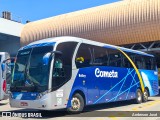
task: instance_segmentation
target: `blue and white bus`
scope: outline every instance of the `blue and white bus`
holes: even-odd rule
[[[154,96],[158,94],[158,74],[157,70],[156,63],[154,56],[146,53],[125,48],[102,43],[75,37],[64,37],[49,38],[42,40],[37,41],[30,44],[21,48],[18,52],[16,59],[15,66],[11,83],[10,92],[10,103],[11,107],[30,108],[34,109],[47,110],[59,109],[66,108],[69,112],[76,113],[81,112],[86,105],[98,104],[103,103],[113,102],[127,100],[133,100],[137,103],[146,102],[149,96]]]
[[[10,57],[9,53],[5,52],[0,52],[0,101],[3,100],[4,100],[8,99],[9,95],[8,94],[11,78],[11,68],[9,66],[10,63],[8,59],[10,58]]]

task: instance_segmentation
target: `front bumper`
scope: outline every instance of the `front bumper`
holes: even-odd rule
[[[47,100],[22,100],[10,99],[10,106],[12,107],[19,108],[23,108],[36,109],[49,110],[53,109],[50,105],[49,107],[49,103],[47,103]],[[27,103],[27,105],[22,105],[22,103]]]
[[[59,109],[66,108],[66,105],[56,105],[56,104],[55,100],[56,101],[53,96],[54,95],[49,94],[47,94],[43,96],[39,99],[30,100],[20,99],[16,99],[10,96],[9,98],[10,104],[11,107],[20,108],[36,109],[39,110],[54,110]],[[17,98],[19,98],[18,96]]]

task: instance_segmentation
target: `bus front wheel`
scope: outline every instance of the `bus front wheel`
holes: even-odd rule
[[[84,107],[84,100],[81,94],[77,93],[75,94],[74,94],[71,100],[71,107],[66,110],[70,113],[72,113],[74,114],[82,112]]]
[[[138,104],[142,103],[142,93],[140,89],[137,89],[136,94],[135,103]]]

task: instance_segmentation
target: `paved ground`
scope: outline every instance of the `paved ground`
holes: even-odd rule
[[[143,111],[154,111],[153,113],[157,114],[156,113],[160,114],[160,95],[159,95],[155,97],[150,97],[148,102],[140,104],[132,104],[134,103],[130,101],[118,102],[113,103],[90,106],[86,107],[87,112],[82,113],[77,115],[70,115],[66,112],[62,111],[40,111],[42,114],[45,114],[47,119],[60,120],[82,120],[80,119],[87,120],[160,120],[160,116],[159,118],[157,117],[130,117],[132,118],[126,117],[129,114],[131,114]],[[28,109],[12,108],[9,105],[8,100],[4,101],[0,101],[0,111],[4,111],[21,112],[31,112],[29,111],[35,112],[39,112],[39,111],[33,110]],[[21,118],[13,118],[3,117],[2,116],[3,120],[7,119],[13,119],[17,120],[18,119],[23,119]],[[110,117],[106,117],[106,114],[109,114]],[[145,112],[145,114],[147,113],[149,112]],[[133,113],[129,112],[132,111]],[[159,112],[154,112],[157,111]],[[117,117],[118,116],[120,117]]]

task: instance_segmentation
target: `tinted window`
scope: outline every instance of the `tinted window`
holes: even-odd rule
[[[144,56],[145,69],[149,69],[150,71],[151,67],[151,64],[150,57],[146,56]]]
[[[103,66],[101,65],[105,66],[103,65],[108,65],[108,62],[109,58],[108,60],[109,53],[108,55],[108,50],[102,47],[94,46],[93,45],[90,49],[91,57],[92,55],[92,61],[91,59],[90,65],[95,66]]]
[[[126,56],[123,56],[123,67],[128,68],[133,68],[132,64],[131,63]],[[131,59],[134,61],[134,57],[133,54],[131,54],[127,52],[125,52],[130,58]]]
[[[156,69],[156,62],[154,58],[152,57],[142,55],[131,53],[127,53],[133,61],[138,69],[141,69],[154,70]]]
[[[118,67],[133,68],[132,64],[130,62],[127,57],[122,54],[119,50],[107,48],[100,47],[92,45],[85,44],[81,44],[79,48],[77,53],[75,62],[78,69],[79,68],[94,66],[107,66]],[[151,69],[155,70],[156,68],[156,63],[154,59],[150,57],[145,56],[133,53],[125,52],[131,59],[134,62],[138,69],[147,69],[151,70]]]
[[[46,54],[47,53],[52,51],[53,50],[53,46],[45,46],[41,47],[36,47],[20,51],[18,53],[16,61],[14,70],[14,74],[11,85],[11,91],[18,91],[23,90],[29,92],[42,92],[48,89],[49,71],[49,67],[50,65],[45,63],[44,57]],[[16,89],[15,87],[16,85]]]
[[[75,59],[77,68],[87,67],[94,66],[101,66],[108,65],[109,60],[108,57],[109,57],[108,50],[105,48],[92,45],[82,44],[81,44],[77,53],[76,60]],[[80,58],[83,60],[81,61],[77,61],[77,59],[78,59]]]
[[[46,86],[46,88],[44,87],[44,90],[41,91],[43,91],[48,88],[49,71],[49,66],[46,64],[44,64],[44,60],[43,57],[44,57],[46,53],[51,52],[53,50],[53,46],[46,46],[44,47],[39,47],[33,48],[30,58],[29,63],[29,79],[33,80],[39,83],[41,86]]]
[[[150,58],[151,60],[151,70],[156,70],[157,66],[156,67],[157,64],[155,59],[154,58]]]
[[[89,67],[91,65],[92,61],[92,52],[91,54],[92,50],[92,46],[90,45],[85,44],[81,44],[79,48],[76,56],[76,60],[75,60],[77,68]],[[83,59],[81,60],[77,61],[79,60],[77,59]]]
[[[135,55],[135,60],[134,58],[135,62],[135,66],[136,65],[138,69],[143,69],[143,65],[142,56],[138,55]]]
[[[120,51],[112,49],[108,49],[109,53],[109,65],[108,63],[109,66],[118,67],[123,67],[123,55]]]
[[[52,78],[52,86],[54,90],[57,89],[69,80],[70,80],[72,73],[72,60],[73,56],[77,43],[78,42],[63,42],[65,43],[60,43],[57,47],[56,51],[61,51],[62,53],[62,55],[60,55],[56,54],[54,60],[54,64]]]
[[[63,52],[62,53],[62,58],[65,65],[71,65],[72,64],[72,60],[73,54],[75,50],[77,43],[78,42],[63,42],[65,43],[61,43],[57,46],[56,50],[59,51]]]
[[[82,61],[76,61],[75,59],[77,68],[80,68],[94,66],[106,66],[119,67],[123,67],[132,68],[132,66],[128,59],[118,50],[114,49],[100,47],[92,45],[82,44],[81,44],[77,53],[76,59],[78,58],[82,58]]]

